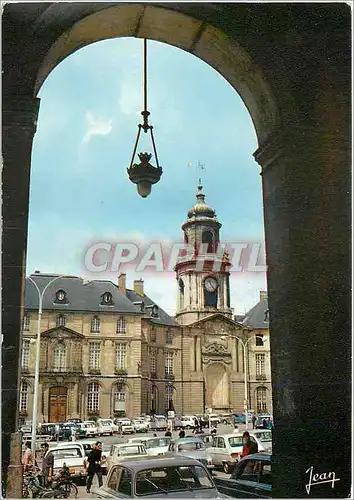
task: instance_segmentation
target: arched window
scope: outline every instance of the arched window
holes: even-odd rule
[[[22,381],[20,391],[20,411],[27,411],[28,403],[28,385],[26,381]]]
[[[23,319],[23,330],[25,331],[29,331],[30,329],[30,314],[27,312],[25,312]]]
[[[64,371],[66,367],[66,347],[63,343],[60,343],[56,344],[53,350],[53,371]]]
[[[56,327],[65,327],[66,325],[66,319],[65,315],[61,314],[59,314],[56,319]]]
[[[267,389],[264,387],[258,387],[256,390],[256,398],[257,408],[257,412],[260,412],[267,411]]]
[[[88,385],[87,404],[87,411],[90,413],[99,411],[99,403],[100,387],[98,383],[96,382],[92,382]]]
[[[91,320],[91,332],[94,333],[99,333],[100,331],[100,320],[98,316],[94,316]]]
[[[126,333],[126,322],[124,317],[119,317],[117,321],[117,327],[116,332],[119,334]]]
[[[203,231],[202,236],[202,244],[205,245],[207,254],[208,253],[213,253],[214,249],[213,238],[213,233],[209,231]]]

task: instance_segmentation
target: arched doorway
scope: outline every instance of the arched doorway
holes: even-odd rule
[[[225,366],[220,363],[213,363],[206,368],[206,407],[215,410],[229,410],[229,378]]]
[[[112,388],[112,408],[114,417],[123,417],[127,416],[129,412],[128,405],[129,401],[128,400],[128,394],[129,394],[127,385],[122,381],[117,381]]]
[[[67,387],[61,386],[57,386],[49,389],[49,412],[48,410],[49,418],[49,422],[61,422],[66,421],[67,411],[67,394],[68,390]]]

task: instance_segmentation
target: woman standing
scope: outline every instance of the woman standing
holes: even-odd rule
[[[251,454],[258,453],[258,447],[257,443],[253,440],[252,440],[248,431],[243,432],[243,439],[242,437],[243,442],[243,446],[242,453],[241,457],[243,458],[244,457]]]

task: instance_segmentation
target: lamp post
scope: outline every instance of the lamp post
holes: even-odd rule
[[[253,338],[257,338],[258,337],[262,338],[264,337],[260,335],[256,335],[252,336],[244,342],[240,337],[233,335],[230,337],[236,338],[241,344],[243,348],[244,370],[244,400],[245,422],[245,428],[247,431],[248,427],[248,395],[247,372],[247,351],[246,349],[248,344]],[[228,335],[221,337],[222,341],[223,340],[230,336]]]
[[[40,345],[41,323],[43,300],[44,295],[46,291],[51,284],[57,280],[61,278],[66,277],[66,275],[60,275],[51,280],[44,288],[41,292],[36,282],[29,276],[26,278],[31,281],[35,287],[38,293],[39,302],[37,331],[36,344],[35,370],[34,389],[33,405],[32,420],[32,428],[31,443],[33,452],[35,457],[36,450],[35,448],[37,421],[38,393],[39,385],[39,378],[40,356]]]

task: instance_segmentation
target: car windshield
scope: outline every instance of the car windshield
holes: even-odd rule
[[[259,439],[262,442],[271,442],[272,440],[272,435],[271,431],[261,431],[263,432],[259,432],[255,433],[255,437]]]
[[[103,420],[99,423],[104,426],[109,426],[111,425],[111,421],[107,420]]]
[[[178,445],[178,451],[190,451],[203,450],[206,448],[205,447],[204,443],[195,441],[193,441],[184,443]]]
[[[236,436],[235,437],[231,437],[228,439],[230,447],[242,447],[243,445],[242,436]]]
[[[156,468],[139,471],[136,476],[136,496],[143,496],[151,495],[158,492],[167,493],[175,491],[183,491],[187,492],[192,490],[207,489],[215,489],[205,469],[197,465],[190,466],[177,466],[160,468]]]
[[[147,449],[161,447],[168,446],[170,441],[170,439],[166,438],[157,438],[153,439],[150,439],[145,442],[145,445]]]

